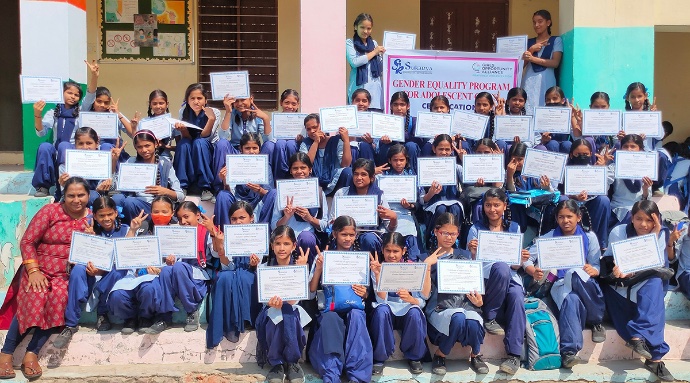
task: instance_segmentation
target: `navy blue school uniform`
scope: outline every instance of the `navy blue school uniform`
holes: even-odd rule
[[[271,167],[273,171],[274,179],[285,179],[289,178],[289,159],[298,152],[301,141],[299,142],[294,139],[279,139],[275,140],[271,163]],[[267,152],[270,148],[270,144],[266,149]]]
[[[349,184],[352,177],[352,168],[348,166],[344,168],[340,166],[342,160],[344,148],[344,144],[339,134],[330,136],[324,149],[318,149],[313,164],[313,173],[319,180],[319,184],[327,196],[331,196],[339,189]],[[308,154],[310,147],[315,143],[312,139],[308,137],[301,143],[299,151],[303,153]]]
[[[74,265],[69,273],[68,298],[65,314],[65,325],[69,327],[77,327],[81,316],[81,305],[87,302],[87,311],[92,311],[94,304],[96,304],[98,316],[107,315],[108,309],[106,302],[109,294],[115,283],[126,275],[127,270],[117,270],[114,266],[112,270],[101,276],[89,276],[86,272],[86,266],[82,265]],[[101,236],[109,238],[120,238],[125,237],[129,229],[129,226],[123,224],[109,232],[102,232]]]
[[[675,252],[675,259],[671,262],[677,262],[677,271],[675,277],[678,283],[678,289],[686,298],[690,300],[690,238],[687,234],[687,224],[686,224],[679,240],[674,244]]]
[[[420,144],[423,144],[423,140],[414,137],[414,132],[416,121],[416,117],[410,117],[409,114],[406,118],[405,135],[405,142],[403,143],[407,151],[410,166],[416,173],[417,159],[421,153]],[[400,142],[392,142],[389,144],[382,143],[379,139],[379,143],[376,152],[376,164],[379,166],[388,163],[388,149],[393,145]]]
[[[555,204],[551,204],[542,211],[540,217],[531,214],[529,208],[522,204],[510,203],[509,205],[511,212],[511,220],[518,223],[523,233],[525,232],[528,226],[532,226],[538,229],[541,227],[541,233],[545,233],[556,227],[555,214]],[[516,192],[524,192],[541,189],[540,182],[538,178],[522,176],[520,171],[514,174],[513,180]],[[552,180],[550,190],[556,190],[557,186]],[[559,198],[559,202],[569,198],[562,195]]]
[[[444,213],[452,213],[458,220],[458,222],[464,222],[465,216],[462,203],[459,200],[460,196],[460,192],[457,185],[444,185],[439,193],[433,196],[428,202],[424,202],[424,194],[419,194],[419,202],[426,214],[426,230],[424,234],[424,240],[428,243],[432,231],[435,223],[439,216]],[[462,180],[462,165],[456,165],[457,180]],[[424,193],[428,193],[430,187],[424,187]]]
[[[213,160],[214,146],[219,139],[218,132],[221,121],[219,109],[212,108],[216,119],[210,135],[204,138],[200,135],[208,120],[204,110],[197,115],[190,111],[188,116],[184,116],[185,106],[179,110],[179,119],[199,127],[200,129],[187,128],[191,138],[180,138],[177,144],[173,164],[182,189],[187,189],[191,186],[194,186],[201,190],[211,190],[215,176],[213,166]],[[223,163],[225,158],[223,155]]]
[[[501,262],[483,262],[483,268],[485,284],[484,304],[482,308],[484,320],[488,322],[495,320],[503,326],[505,330],[504,344],[507,354],[519,357],[522,353],[525,329],[526,327],[524,301],[525,294],[521,279],[515,270],[505,263]],[[490,230],[481,222],[477,222],[471,227],[466,242],[477,239],[479,230]],[[511,222],[509,227],[506,231],[512,233],[520,233],[520,226],[515,222]]]
[[[595,278],[591,277],[582,269],[563,269],[557,271],[557,280],[553,283],[550,293],[558,309],[558,319],[560,335],[560,354],[570,353],[577,354],[583,347],[583,333],[586,324],[595,325],[602,323],[605,310],[605,304],[602,290]],[[599,271],[601,251],[595,234],[591,232],[585,232],[579,224],[574,235],[582,237],[586,263]],[[537,248],[536,244],[530,247],[530,260],[523,264],[523,269],[537,263]],[[558,227],[540,238],[550,238],[562,236],[562,230]],[[548,269],[543,272],[548,273]]]
[[[270,180],[270,185],[259,185],[268,192],[263,196],[244,185],[231,185],[229,190],[222,190],[217,194],[214,208],[215,224],[222,226],[230,224],[230,218],[229,211],[231,206],[238,200],[242,200],[251,204],[255,213],[257,223],[270,223],[272,219],[274,205],[277,193],[272,185],[274,181]]]
[[[507,153],[507,145],[506,141],[502,140],[494,140],[495,122],[495,114],[493,111],[488,115],[489,117],[483,138],[488,138],[494,141],[495,143],[502,152]],[[474,149],[478,140],[467,139],[462,142],[462,149],[464,149],[469,153],[474,153]]]

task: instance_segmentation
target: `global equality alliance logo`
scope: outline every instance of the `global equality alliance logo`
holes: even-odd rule
[[[391,69],[395,74],[411,73],[424,74],[429,74],[433,71],[433,67],[429,66],[420,66],[414,65],[407,61],[404,62],[400,59],[395,59],[392,64]]]
[[[473,62],[472,67],[473,71],[478,74],[489,75],[502,75],[512,73],[513,67],[509,65],[499,65],[492,63]]]

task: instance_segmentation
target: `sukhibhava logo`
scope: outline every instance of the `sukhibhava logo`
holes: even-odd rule
[[[429,66],[420,66],[411,64],[409,61],[404,62],[400,59],[395,59],[392,64],[391,69],[395,74],[401,74],[404,72],[408,73],[411,72],[420,74],[427,73],[431,73],[433,70],[433,68]]]
[[[494,75],[501,75],[513,71],[513,67],[509,65],[498,65],[491,63],[484,63],[476,62],[472,64],[473,70],[477,73],[481,74]]]

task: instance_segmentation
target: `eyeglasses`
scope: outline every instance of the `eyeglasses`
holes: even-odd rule
[[[457,232],[451,232],[443,231],[439,231],[440,236],[447,238],[453,238],[458,236],[460,234]]]

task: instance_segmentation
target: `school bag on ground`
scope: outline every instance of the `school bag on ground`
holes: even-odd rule
[[[540,370],[559,369],[561,366],[561,358],[559,346],[559,330],[557,320],[544,302],[535,298],[525,298],[526,325],[523,360],[529,370]]]

